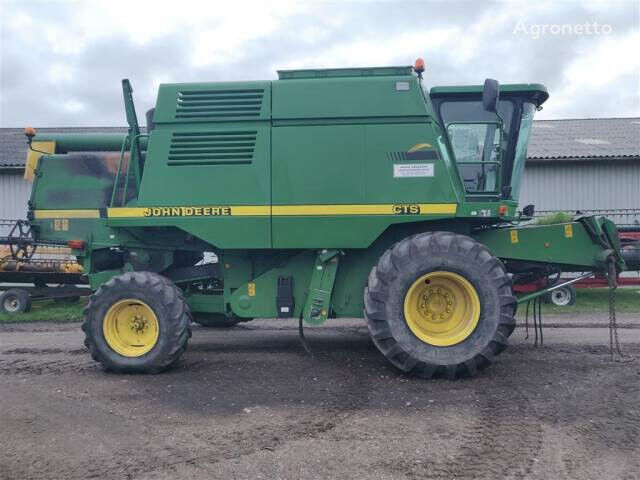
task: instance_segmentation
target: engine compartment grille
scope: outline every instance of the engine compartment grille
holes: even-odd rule
[[[167,164],[168,166],[217,165],[228,165],[251,164],[253,160],[257,135],[257,130],[240,130],[236,131],[223,131],[176,132],[172,134]]]
[[[224,119],[235,120],[256,118],[260,116],[264,94],[264,89],[234,89],[232,90],[183,90],[178,92],[178,96],[175,114],[176,119],[199,120],[207,119],[220,120]]]

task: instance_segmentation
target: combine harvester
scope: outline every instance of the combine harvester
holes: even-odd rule
[[[528,139],[534,114],[548,98],[546,87],[536,84],[500,85],[490,78],[481,86],[435,87],[426,92],[421,82],[424,63],[419,60],[415,66],[281,71],[277,81],[161,84],[155,109],[147,115],[148,133],[140,132],[128,80],[123,80],[124,101],[129,130],[127,135],[39,135],[27,128],[34,182],[28,213],[36,239],[69,246],[83,267],[94,292],[85,311],[85,341],[94,359],[108,369],[123,372],[159,372],[175,363],[187,347],[191,321],[226,324],[255,318],[292,317],[316,326],[331,317],[365,317],[375,346],[399,369],[427,378],[475,375],[503,350],[515,326],[516,305],[547,294],[547,287],[516,299],[512,285],[524,276],[544,278],[557,272],[606,272],[613,282],[624,266],[615,224],[603,218],[585,217],[560,225],[524,226],[519,223],[533,217],[533,206],[517,210]],[[120,155],[87,155],[74,152],[112,150]],[[215,252],[218,263],[203,263],[204,252]]]

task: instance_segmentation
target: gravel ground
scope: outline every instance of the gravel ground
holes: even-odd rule
[[[519,327],[511,338],[511,347],[476,379],[423,381],[400,374],[376,351],[361,320],[331,321],[328,326],[305,330],[315,357],[303,355],[293,322],[261,320],[217,332],[195,327],[190,347],[176,368],[155,377],[107,374],[91,361],[83,346],[79,325],[21,324],[0,326],[0,478],[109,479],[300,479],[331,478],[420,479],[429,478],[632,479],[640,477],[640,360],[616,364],[608,361],[608,333],[604,316],[574,317],[546,317],[545,347],[535,347]],[[619,317],[624,351],[640,359],[640,320],[629,314]]]

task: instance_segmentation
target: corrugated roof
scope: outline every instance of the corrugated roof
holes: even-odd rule
[[[602,118],[598,119],[580,119],[540,120],[534,121],[533,130],[529,144],[527,157],[529,161],[555,161],[613,159],[640,159],[640,118]],[[27,147],[23,128],[0,128],[0,168],[21,168],[26,160]],[[67,133],[123,133],[127,131],[127,127],[68,127],[66,128],[42,128],[37,130],[44,133],[52,132]]]
[[[528,160],[577,160],[615,158],[619,159],[640,157],[640,118],[600,118],[598,119],[579,119],[545,120],[534,121],[532,134],[529,142],[527,156]]]

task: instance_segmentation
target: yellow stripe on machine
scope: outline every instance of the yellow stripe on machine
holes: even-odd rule
[[[424,215],[455,214],[458,204],[336,204],[334,205],[293,205],[213,206],[145,207],[123,207],[107,208],[107,218],[185,217],[247,216],[349,216],[372,215]],[[100,210],[36,210],[34,214],[36,219],[75,218],[100,218]]]
[[[34,217],[37,219],[45,219],[68,218],[100,218],[99,210],[95,209],[76,209],[72,210],[34,210]]]
[[[273,216],[329,216],[352,215],[396,215],[400,214],[417,215],[446,214],[455,214],[457,208],[457,204],[353,204],[351,205],[292,205],[272,206]]]
[[[271,206],[231,206],[231,216],[267,216],[271,215]]]
[[[269,216],[271,213],[271,206],[182,206],[178,207],[159,207],[107,208],[107,216],[110,218],[128,218],[151,217],[191,217],[232,216]]]
[[[136,217],[140,217],[144,216],[143,213],[146,209],[144,208],[128,208],[122,207],[124,208],[107,208],[107,216],[110,218],[119,218]]]

